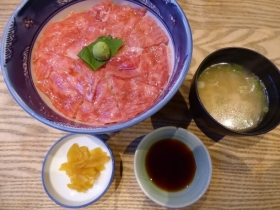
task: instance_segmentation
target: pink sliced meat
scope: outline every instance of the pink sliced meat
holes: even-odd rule
[[[60,22],[61,26],[62,27],[69,27],[68,29],[64,28],[63,29],[63,31],[74,31],[79,30],[77,31],[83,32],[87,30],[89,26],[90,27],[98,29],[103,29],[105,25],[100,16],[102,12],[103,13],[109,13],[111,5],[111,3],[107,1],[102,2],[96,5],[90,9],[84,12],[75,12],[73,11],[67,18]]]
[[[64,24],[68,27],[70,25],[75,27],[79,32],[79,36],[73,36],[72,32],[72,30],[68,30],[68,32],[65,31],[64,37],[68,37],[71,39],[69,40],[74,40],[74,43],[79,46],[81,46],[75,53],[79,54],[78,53],[82,48],[82,47],[86,46],[97,39],[100,36],[105,35],[104,30],[105,32],[104,27],[106,27],[106,23],[103,22],[99,20],[99,16],[96,13],[96,11],[88,10],[90,11],[75,14],[74,18],[68,18],[69,21],[63,21],[63,26]],[[74,29],[73,33],[75,33]],[[79,37],[78,39],[76,38]]]
[[[84,101],[79,110],[76,116],[76,120],[78,120],[84,122],[91,123],[95,123],[93,124],[97,126],[101,125],[104,125],[104,123],[98,121],[99,113],[98,114],[96,105],[87,101]]]
[[[120,37],[125,40],[138,22],[141,20],[146,13],[146,9],[135,9],[128,5],[122,5],[112,4],[111,10],[108,19],[106,23],[106,33],[107,35],[111,35],[114,37]]]
[[[41,58],[37,57],[36,60],[34,55],[33,60],[33,71],[37,80],[42,80],[48,77],[52,68],[50,68],[49,61],[51,59],[51,55],[47,54],[43,55],[45,56],[41,56]]]
[[[80,29],[69,21],[61,21],[63,22],[59,22],[48,25],[45,30],[43,35],[40,40],[38,44],[38,48],[39,48],[41,53],[46,53],[61,54],[65,52],[68,48],[70,46],[74,43],[76,39],[73,39],[73,37],[79,37],[81,33],[80,34]]]
[[[97,20],[101,21],[102,22],[106,22],[109,16],[109,14],[111,10],[112,5],[112,1],[108,0],[105,0],[97,4],[86,12],[87,14],[92,16]]]
[[[159,27],[154,19],[149,16],[145,16],[145,17],[141,19],[141,21],[137,24],[135,26],[131,32],[127,39],[127,45],[129,46],[146,48],[151,46],[163,44],[168,44],[168,38],[164,31]]]
[[[132,118],[146,110],[152,105],[158,96],[160,91],[160,89],[154,86],[149,85],[140,81],[134,80],[136,79],[127,80],[119,78],[115,76],[112,76],[111,79],[113,90],[118,103],[118,106],[121,111],[123,118],[123,120],[127,120]]]
[[[72,118],[75,116],[79,108],[83,101],[83,98],[61,75],[54,71],[53,71],[48,79],[42,80],[36,83],[37,88],[45,94],[51,101],[54,107],[60,112],[66,116]]]
[[[106,65],[106,68],[103,70],[105,71],[107,76],[108,76],[112,75],[117,76],[121,78],[128,79],[133,78],[139,76],[141,72],[140,73],[138,68],[136,69],[129,69],[123,70],[125,69],[119,69],[114,66],[113,66],[109,64],[110,65]]]
[[[36,51],[38,55],[43,54],[51,53],[56,54],[64,54],[75,59],[78,59],[77,55],[84,46],[86,46],[95,40],[100,36],[105,35],[104,31],[105,23],[98,20],[92,15],[87,15],[91,12],[87,12],[77,13],[73,12],[69,17],[64,20],[59,22],[53,23],[47,26],[42,37],[36,46],[41,50]]]
[[[153,46],[145,49],[141,56],[140,67],[141,74],[137,79],[150,85],[155,86],[161,89],[163,89],[167,83],[170,75],[170,66],[168,56],[169,52],[168,51],[168,47],[165,45],[161,45],[159,46]]]
[[[119,70],[133,70],[138,68],[140,60],[140,57],[143,51],[143,49],[141,48],[131,47],[127,47],[126,45],[120,49],[115,56],[111,58],[107,65],[109,64],[113,66]]]
[[[92,103],[85,101],[82,105],[77,114],[76,119],[81,121],[86,122],[92,123],[93,122],[98,125],[105,124],[114,123],[118,122],[122,120],[122,116],[117,104],[117,102],[111,88],[110,84],[108,83],[108,79],[104,77],[99,82],[96,88],[96,91],[95,96]]]
[[[96,87],[99,81],[103,76],[104,75],[104,71],[92,71],[84,62],[80,60],[77,60],[73,62],[72,68],[68,68],[59,74],[76,90],[83,96],[84,100],[91,102],[93,98],[95,93]]]
[[[55,72],[57,74],[62,78],[71,86],[82,95],[86,101],[92,101],[94,94],[96,86],[100,79],[103,75],[105,71],[93,71],[81,60],[74,60],[66,56],[60,55],[53,55],[47,60],[42,60],[34,69],[37,79],[42,80],[47,78],[51,72]],[[46,66],[42,66],[42,64],[45,65]]]
[[[134,77],[139,76],[141,72],[139,70],[140,58],[144,49],[140,48],[128,47],[124,46],[115,56],[111,58],[109,62],[107,63],[106,68],[105,70],[107,75],[115,75],[119,77],[126,78],[130,78]]]
[[[63,50],[68,46],[63,47],[64,41],[66,40],[61,40],[63,33],[65,33],[64,31],[60,30],[62,26],[62,23],[60,22],[53,22],[55,23],[50,23],[46,26],[42,35],[39,41],[37,42],[41,49],[42,48],[46,48],[46,52],[51,52],[55,49],[51,49],[54,47],[58,47],[56,45],[60,40],[61,45],[60,45]],[[70,27],[69,30],[73,31],[77,31],[76,29],[72,27],[72,30]],[[67,31],[68,33],[68,30]]]
[[[52,54],[48,53],[50,54],[41,54],[39,58],[39,55],[36,60],[34,58],[34,72],[37,80],[40,80],[48,78],[51,72],[56,71],[63,71],[71,69],[73,65],[73,60],[65,56],[58,54]]]
[[[64,54],[76,41],[72,38],[70,37],[80,36],[80,33],[77,31],[70,32],[71,36],[69,35],[68,31],[61,32],[57,33],[54,31],[59,31],[58,29],[63,24],[53,24],[48,27],[47,28],[45,32],[41,38],[37,43],[35,47],[36,49],[35,54],[33,59],[36,60],[37,58],[44,57],[47,55],[51,55]],[[58,28],[54,27],[58,25]]]
[[[129,5],[118,5],[109,0],[104,0],[94,6],[85,12],[72,12],[66,19],[48,25],[34,48],[33,65],[37,88],[47,96],[55,108],[65,116],[74,119],[97,126],[126,121],[136,116],[151,107],[166,84],[170,75],[168,44],[168,37],[164,32],[151,17],[146,15],[146,8],[133,8]],[[77,55],[83,47],[88,45],[94,41],[99,37],[109,35],[121,38],[125,41],[125,45],[108,62],[108,63],[96,71],[92,71]]]
[[[146,15],[147,11],[148,10],[144,7],[135,7],[137,8],[133,8],[134,12],[137,14],[138,14],[143,17]]]

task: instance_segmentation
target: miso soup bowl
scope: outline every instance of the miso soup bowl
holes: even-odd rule
[[[261,54],[252,50],[244,48],[238,48],[232,47],[217,50],[206,57],[199,66],[193,78],[190,90],[189,96],[190,108],[194,119],[196,123],[207,129],[207,130],[216,134],[225,135],[246,135],[250,136],[263,134],[269,132],[279,125],[280,121],[280,73],[277,67],[267,58]],[[257,76],[263,83],[267,91],[269,102],[269,110],[261,122],[254,128],[250,130],[242,132],[238,132],[230,129],[224,126],[214,119],[205,108],[199,96],[197,84],[198,85],[198,77],[209,67],[215,64],[219,64],[220,63],[234,63],[242,66]]]
[[[176,0],[165,1],[151,0],[113,0],[113,2],[120,4],[125,4],[131,2],[148,9],[165,27],[171,36],[172,42],[174,49],[174,65],[167,86],[149,109],[127,121],[103,126],[94,126],[82,123],[66,118],[54,111],[44,102],[35,89],[30,68],[31,62],[31,54],[35,40],[38,34],[43,27],[52,17],[70,6],[74,6],[78,3],[83,2],[82,0],[49,0],[45,1],[33,0],[23,0],[19,5],[10,18],[7,24],[2,37],[1,54],[1,66],[3,77],[8,89],[15,100],[26,112],[39,121],[47,125],[60,130],[77,133],[89,133],[94,134],[118,131],[131,126],[140,122],[151,116],[164,106],[173,96],[177,91],[184,80],[189,68],[192,56],[193,43],[190,26],[186,17]],[[89,0],[94,4],[100,2],[100,0]]]

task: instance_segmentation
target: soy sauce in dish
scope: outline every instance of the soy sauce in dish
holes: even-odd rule
[[[176,139],[162,139],[152,145],[147,153],[145,160],[145,165],[147,173],[150,179],[156,186],[165,191],[172,192],[176,192],[184,189],[188,187],[191,183],[194,177],[196,170],[196,164],[194,156],[191,150],[187,145],[180,141]]]

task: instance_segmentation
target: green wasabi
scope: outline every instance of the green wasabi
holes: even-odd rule
[[[97,42],[94,46],[93,44],[92,51],[93,55],[97,60],[102,61],[106,61],[110,58],[111,54],[110,49],[106,42],[102,41]]]
[[[79,52],[78,57],[84,61],[91,69],[91,70],[95,71],[108,62],[111,57],[115,55],[124,43],[121,39],[116,37],[114,38],[110,35],[106,36],[101,36],[87,46],[83,47],[83,49]]]

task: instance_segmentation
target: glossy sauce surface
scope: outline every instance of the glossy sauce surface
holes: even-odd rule
[[[162,139],[151,146],[146,156],[145,162],[146,168],[148,175],[153,183],[158,187],[163,190],[170,192],[174,192],[182,190],[190,185],[194,177],[196,170],[196,165],[194,156],[190,148],[180,141],[175,139]]]

